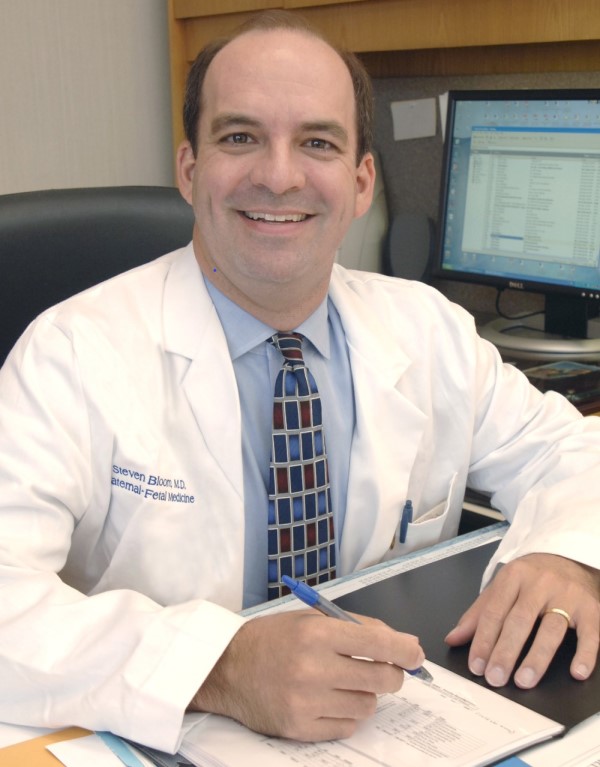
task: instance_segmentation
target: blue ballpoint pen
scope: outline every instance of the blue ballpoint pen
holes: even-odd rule
[[[311,587],[304,583],[283,574],[282,579],[283,584],[287,586],[293,595],[309,606],[313,607],[324,615],[342,620],[361,624],[357,619],[332,602],[328,600]],[[434,677],[423,667],[414,670],[404,669],[410,675],[415,676],[426,682],[432,682]]]

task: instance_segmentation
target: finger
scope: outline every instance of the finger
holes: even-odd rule
[[[570,673],[576,679],[581,680],[585,680],[589,678],[596,664],[598,657],[598,637],[588,636],[578,641],[577,650],[570,667]]]
[[[488,657],[484,672],[486,681],[492,686],[497,687],[506,685],[525,644],[530,636],[539,615],[539,609],[536,605],[519,599],[507,616],[499,636]],[[473,652],[477,653],[479,648],[475,647]]]
[[[478,624],[481,607],[481,598],[479,598],[459,619],[456,625],[446,636],[444,641],[451,646],[459,646],[465,644],[470,641],[473,637]]]
[[[500,635],[506,617],[513,606],[518,596],[518,588],[515,580],[504,579],[505,572],[501,571],[496,578],[479,596],[466,612],[460,618],[457,625],[447,634],[445,641],[452,646],[462,645],[473,639],[470,654],[470,663],[471,671],[477,675],[482,675],[492,650]]]
[[[323,695],[332,690],[361,692],[376,694],[398,692],[404,681],[404,662],[414,669],[423,663],[424,655],[415,636],[398,633],[380,621],[371,620],[367,625],[339,622],[334,637],[331,632],[332,620],[318,615],[309,619],[308,626],[297,627],[298,648],[293,668],[287,669],[287,680],[294,690],[306,698],[314,697],[315,690],[319,690],[320,703],[324,701]],[[324,658],[319,651],[324,651],[329,643],[331,650]],[[307,636],[303,636],[302,628],[310,630]],[[402,667],[394,660],[399,658],[403,661]]]
[[[294,724],[282,732],[276,734],[297,740],[313,742],[323,740],[335,740],[350,737],[355,731],[358,724],[374,715],[377,707],[377,696],[364,693],[348,692],[339,694],[338,700],[331,695],[325,703],[326,714],[321,715],[315,714],[312,718],[302,719],[293,718]]]
[[[322,715],[326,718],[349,719],[356,721],[361,721],[371,717],[375,714],[377,707],[377,696],[376,694],[359,691],[346,691],[334,690],[329,694],[326,709],[327,713],[323,712]]]
[[[279,737],[284,737],[299,741],[313,742],[346,739],[352,736],[356,730],[359,720],[339,718],[324,717],[312,721],[304,727],[293,730],[271,733]]]
[[[284,713],[292,715],[283,717],[289,724],[284,730],[286,736],[301,740],[313,739],[316,735],[318,739],[330,738],[339,732],[339,728],[346,729],[349,723],[357,723],[373,716],[377,707],[377,695],[353,691],[341,691],[329,690],[311,705],[310,709],[305,708],[304,701],[299,701],[291,690],[288,698],[282,701]]]
[[[547,670],[550,663],[566,634],[569,624],[561,614],[546,613],[542,618],[534,639],[530,648],[514,676],[515,685],[528,690],[536,685]]]
[[[373,619],[368,620],[361,618],[361,624],[344,623],[344,631],[338,630],[336,640],[336,651],[341,654],[394,665],[402,669],[414,669],[420,667],[425,659],[425,654],[416,636],[395,631],[381,621]]]
[[[575,617],[577,637],[577,648],[570,667],[570,672],[575,679],[584,680],[589,678],[597,662],[600,642],[600,603],[596,600],[592,600],[590,604],[586,605],[577,612]]]
[[[575,625],[577,632],[577,648],[570,667],[572,677],[582,680],[587,679],[595,666],[598,654],[600,618],[598,616],[597,602],[591,601],[586,606],[576,611],[571,621],[567,622],[562,614],[548,612],[544,615],[532,646],[515,675],[515,683],[520,687],[527,689],[535,686],[544,674],[562,641],[571,623]]]
[[[470,671],[477,676],[485,675],[488,682],[494,686],[501,686],[505,683],[512,670],[524,643],[529,635],[540,610],[535,604],[519,598],[519,592],[516,581],[502,578],[502,574],[482,593],[474,605],[478,609],[471,615],[467,612],[468,623],[477,620],[473,631],[468,663]]]
[[[344,690],[364,691],[369,693],[380,694],[397,692],[402,686],[404,681],[404,672],[402,668],[392,663],[373,661],[362,658],[349,658],[347,670],[339,675],[340,680],[337,689]]]
[[[377,705],[377,696],[369,693],[350,691],[324,690],[310,701],[291,686],[280,699],[276,716],[271,712],[265,712],[258,706],[247,712],[242,722],[251,729],[270,735],[302,741],[328,740],[349,737],[355,730],[358,723],[370,717],[375,713]]]

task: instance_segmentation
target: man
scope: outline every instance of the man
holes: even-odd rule
[[[570,673],[585,680],[595,667],[599,633],[600,429],[596,419],[582,419],[562,397],[538,394],[516,370],[502,365],[494,349],[476,337],[470,318],[426,286],[333,267],[334,256],[352,218],[368,210],[375,176],[369,142],[369,94],[360,67],[285,14],[263,15],[232,39],[211,48],[192,69],[186,107],[188,137],[177,153],[179,187],[196,212],[193,244],[67,301],[44,314],[17,344],[0,375],[0,554],[3,602],[0,617],[0,720],[50,726],[73,724],[110,730],[165,750],[176,750],[182,714],[187,708],[229,715],[262,732],[309,740],[344,737],[375,710],[376,694],[400,688],[405,668],[416,668],[424,659],[417,639],[371,620],[332,626],[331,620],[306,610],[243,621],[235,612],[266,597],[268,476],[273,383],[283,358],[268,340],[277,331],[297,331],[322,398],[339,575],[403,552],[396,533],[406,499],[414,504],[407,545],[425,545],[456,534],[465,482],[493,493],[495,503],[514,521],[485,577],[492,582],[447,638],[452,645],[471,641],[470,668],[496,686],[506,683],[534,623],[542,615],[534,643],[514,675],[519,686],[532,687],[542,676],[569,623],[579,635]]]

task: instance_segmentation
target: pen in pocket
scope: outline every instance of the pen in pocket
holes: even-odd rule
[[[411,500],[407,500],[404,505],[402,513],[400,526],[399,537],[399,542],[402,544],[406,542],[407,533],[409,524],[412,523],[413,517],[413,506]]]

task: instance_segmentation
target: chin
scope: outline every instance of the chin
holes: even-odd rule
[[[251,265],[247,265],[246,273],[248,277],[256,280],[270,282],[278,284],[284,284],[291,283],[309,278],[317,272],[314,266],[309,266],[305,260],[296,258],[291,259],[284,257],[276,260],[272,259],[260,264],[255,262]]]

